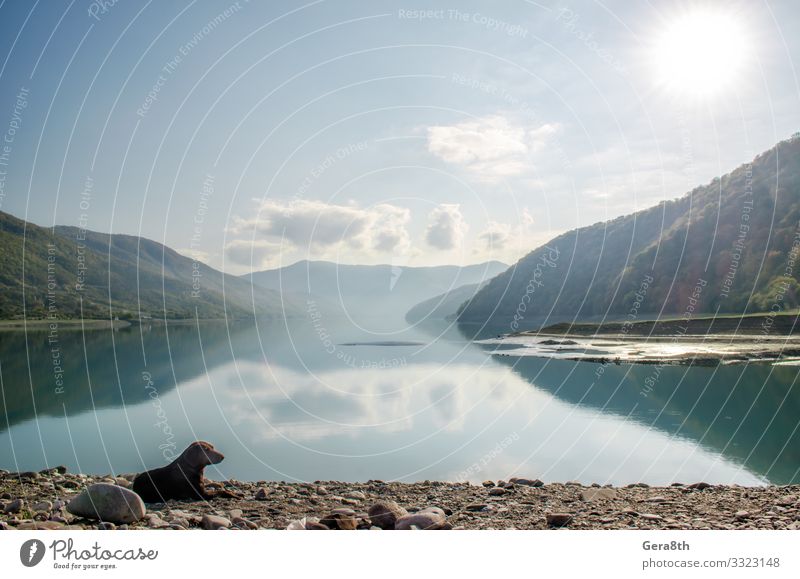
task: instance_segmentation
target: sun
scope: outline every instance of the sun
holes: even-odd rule
[[[653,63],[658,85],[682,96],[702,98],[712,97],[731,87],[740,77],[749,52],[747,31],[740,18],[726,11],[704,8],[697,8],[675,17],[656,37],[653,48]]]

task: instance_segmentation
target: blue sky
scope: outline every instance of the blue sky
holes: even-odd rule
[[[42,225],[81,224],[94,230],[143,235],[236,274],[309,258],[344,262],[422,265],[516,259],[560,232],[642,209],[680,195],[732,169],[800,129],[800,91],[794,59],[800,54],[800,7],[793,1],[526,2],[283,2],[5,1],[0,4],[0,132],[9,138],[0,209]],[[686,82],[685,66],[661,40],[684,15],[701,13],[691,21],[721,38],[725,57]]]

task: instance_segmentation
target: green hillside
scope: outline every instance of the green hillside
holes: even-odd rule
[[[519,329],[532,326],[532,319],[548,317],[550,321],[611,317],[620,318],[635,310],[635,316],[677,315],[720,312],[747,313],[795,308],[800,302],[800,286],[797,281],[798,268],[792,248],[800,231],[800,138],[793,138],[756,157],[754,161],[679,198],[631,215],[569,231],[527,255],[508,270],[490,281],[472,300],[459,308],[459,322],[488,324],[494,327],[511,326],[516,318]]]
[[[138,318],[140,314],[156,318],[178,319],[195,317],[195,312],[203,319],[279,316],[283,314],[280,293],[261,288],[256,289],[254,302],[251,284],[240,278],[224,274],[206,265],[181,255],[159,243],[133,236],[83,232],[73,227],[42,228],[0,211],[0,319],[56,317],[61,319],[80,318],[82,300],[83,318]],[[301,312],[299,302],[286,298],[285,303],[289,316]]]

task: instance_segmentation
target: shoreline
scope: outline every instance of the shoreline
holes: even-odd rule
[[[548,325],[537,331],[523,331],[507,334],[511,336],[528,336],[555,335],[567,337],[617,337],[621,336],[659,338],[702,338],[709,335],[740,336],[752,338],[758,336],[778,338],[800,334],[800,314],[796,312],[783,312],[774,314],[769,313],[708,315],[687,319],[677,317],[652,320],[624,321],[613,321],[598,323],[569,323],[565,322]]]
[[[81,330],[120,329],[130,327],[132,323],[126,320],[119,320],[87,319],[83,320],[79,319],[57,319],[53,320],[45,319],[31,319],[25,320],[21,319],[19,320],[0,320],[0,331],[21,331],[26,330],[35,331],[48,330],[52,324],[56,324],[59,329],[70,330]]]
[[[133,475],[113,476],[72,474],[60,467],[38,472],[16,473],[0,472],[0,529],[207,529],[212,528],[249,529],[324,528],[361,529],[376,529],[374,517],[378,504],[420,516],[441,516],[436,529],[775,529],[800,530],[800,485],[745,487],[736,485],[680,484],[659,487],[636,483],[620,487],[581,484],[573,482],[545,484],[535,479],[511,479],[507,481],[487,481],[480,485],[461,482],[436,482],[398,483],[373,480],[361,483],[318,481],[310,483],[263,481],[208,481],[209,489],[224,489],[242,496],[236,499],[222,498],[209,501],[175,501],[147,504],[145,516],[133,524],[119,525],[76,517],[65,510],[66,503],[89,485],[101,482],[128,488]]]
[[[51,324],[57,324],[58,328],[68,331],[81,330],[101,330],[112,329],[116,330],[140,326],[170,326],[193,325],[211,323],[235,323],[269,318],[179,318],[169,319],[157,318],[137,320],[114,320],[89,318],[85,319],[75,318],[53,319],[36,319],[0,320],[0,331],[39,331],[48,330]]]

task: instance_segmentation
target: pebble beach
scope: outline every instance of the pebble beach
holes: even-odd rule
[[[98,476],[68,473],[63,466],[43,471],[17,473],[0,471],[0,530],[63,529],[245,530],[262,529],[322,530],[577,529],[763,529],[800,530],[800,485],[749,487],[693,482],[655,488],[639,482],[622,487],[585,485],[575,482],[545,484],[536,479],[516,478],[475,483],[425,481],[410,484],[375,480],[359,483],[328,481],[305,482],[243,481],[208,482],[207,489],[224,489],[240,497],[144,504],[130,488],[134,474]]]

